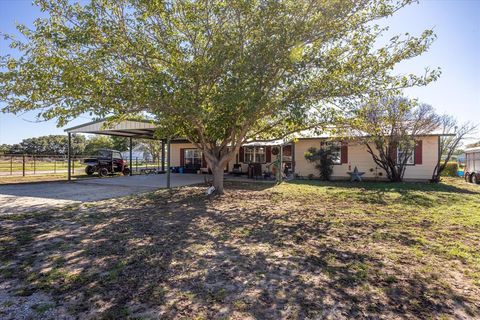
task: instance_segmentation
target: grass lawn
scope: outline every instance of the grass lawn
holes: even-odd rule
[[[25,169],[28,174],[34,171],[52,171],[56,170],[60,171],[68,169],[68,162],[65,160],[50,161],[38,160],[38,159],[34,162],[31,158],[27,158],[25,165]],[[5,160],[0,160],[0,172],[8,172],[12,171],[16,173],[17,172],[22,172],[23,168],[22,157],[18,157],[12,162]],[[75,168],[83,169],[86,166],[80,161],[75,161],[74,165],[72,160],[72,166],[75,165]]]
[[[480,186],[467,184],[460,180],[448,180],[443,184],[327,183],[308,181],[289,182],[276,186],[267,184],[227,183],[227,195],[211,198],[204,196],[205,187],[184,187],[170,192],[163,190],[140,196],[76,205],[42,214],[0,216],[0,318],[19,318],[26,315],[36,319],[46,318],[165,319],[375,319],[380,318],[465,319],[480,318]]]

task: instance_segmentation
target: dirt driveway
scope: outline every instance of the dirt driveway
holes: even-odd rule
[[[124,176],[101,179],[92,179],[69,182],[54,182],[8,185],[0,186],[0,215],[47,210],[69,204],[102,200],[147,192],[166,187],[166,175],[139,175],[137,176]],[[171,185],[174,187],[201,183],[204,182],[204,176],[193,174],[172,174],[171,179]]]

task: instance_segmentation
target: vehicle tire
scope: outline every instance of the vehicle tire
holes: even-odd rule
[[[471,179],[470,177],[472,183],[474,184],[478,184],[480,183],[480,179],[477,178],[477,174],[476,173],[472,173],[471,175]]]
[[[108,175],[108,169],[106,168],[100,168],[98,171],[100,177],[104,177]]]
[[[472,183],[472,181],[473,173],[469,173],[467,176],[467,182]]]
[[[130,169],[128,168],[124,168],[123,173],[123,175],[128,176],[126,175],[130,175]]]
[[[94,174],[95,172],[95,167],[89,165],[89,167],[88,165],[85,169],[85,173],[90,176]]]

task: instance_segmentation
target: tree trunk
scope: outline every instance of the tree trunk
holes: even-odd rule
[[[391,174],[391,182],[402,182],[403,180],[402,168],[395,165],[391,165],[393,166],[390,166]]]
[[[440,166],[440,162],[438,161],[434,169],[431,180],[432,183],[436,183],[440,182],[440,173],[441,175]]]
[[[215,150],[210,150],[205,148],[203,150],[206,161],[213,175],[213,185],[215,188],[215,193],[220,194],[224,194],[224,169],[228,162],[232,160],[238,150],[238,148],[233,149],[226,152]]]
[[[212,170],[213,178],[213,185],[215,188],[215,192],[218,194],[223,194],[224,192],[224,168],[219,163],[215,163],[214,165],[213,163],[211,170]]]

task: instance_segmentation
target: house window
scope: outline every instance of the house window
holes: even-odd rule
[[[202,160],[202,152],[198,149],[185,149],[184,152],[184,160],[185,166],[193,166],[198,167],[196,166],[201,166]]]
[[[332,157],[333,163],[334,164],[341,164],[341,143],[336,141],[322,141],[320,144],[321,149],[330,149]]]
[[[406,158],[406,162],[404,162],[408,165],[413,165],[415,164],[414,159],[414,152],[413,148],[410,150],[405,150],[400,147],[397,150],[397,163],[402,163]]]
[[[245,163],[265,163],[266,161],[266,148],[264,147],[245,147],[244,150],[244,157]]]

